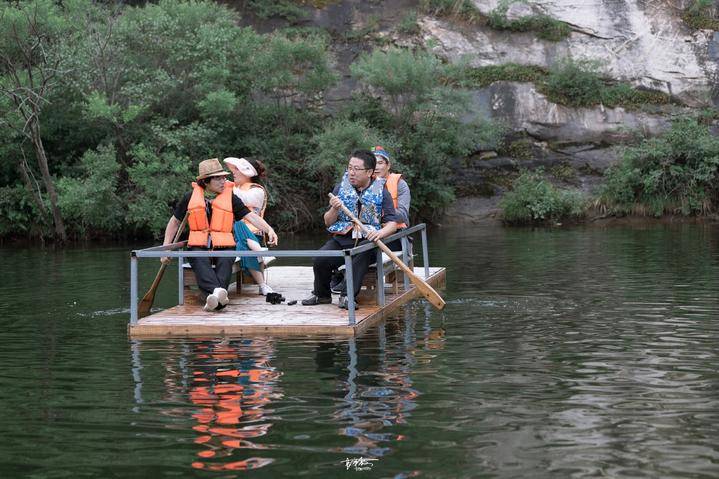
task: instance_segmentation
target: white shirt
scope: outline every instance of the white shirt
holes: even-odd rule
[[[265,198],[265,192],[263,188],[252,187],[248,189],[241,189],[238,187],[233,187],[233,193],[241,199],[246,206],[254,212],[259,214],[264,204]]]

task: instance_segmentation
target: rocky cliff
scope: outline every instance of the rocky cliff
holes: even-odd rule
[[[329,30],[338,41],[334,43],[338,69],[346,74],[348,66],[360,51],[392,45],[427,48],[450,63],[462,64],[478,70],[511,65],[547,72],[566,59],[592,62],[607,85],[614,82],[632,90],[659,96],[663,100],[609,105],[604,102],[578,107],[550,99],[538,81],[501,77],[472,88],[472,116],[496,119],[508,127],[505,145],[484,145],[470,158],[457,159],[455,167],[458,200],[446,212],[444,223],[471,222],[493,216],[498,199],[521,169],[541,166],[557,182],[591,193],[602,181],[602,172],[617,159],[619,145],[667,130],[673,117],[719,107],[719,43],[718,20],[709,21],[701,16],[716,18],[719,1],[701,0],[432,0],[393,0],[377,1],[346,0],[314,3],[307,23]],[[347,75],[333,93],[331,100],[347,98],[355,85]],[[555,30],[544,36],[531,25],[543,25]],[[407,28],[408,17],[416,24]]]

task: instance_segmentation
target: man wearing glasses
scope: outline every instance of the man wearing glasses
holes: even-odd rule
[[[247,208],[240,198],[233,194],[233,183],[225,181],[230,173],[224,170],[218,158],[201,161],[196,182],[191,183],[193,190],[185,195],[177,205],[166,227],[163,245],[171,244],[183,218],[187,215],[189,229],[188,250],[234,249],[233,223],[245,219],[268,235],[268,244],[276,245],[278,238],[272,227],[261,217]],[[224,308],[229,302],[227,290],[235,257],[198,257],[188,259],[196,277],[201,299],[205,304],[203,310],[214,311]],[[169,258],[165,257],[161,261],[169,263]],[[208,194],[212,199],[206,198]]]
[[[399,219],[394,208],[392,198],[385,186],[385,179],[373,177],[376,164],[375,154],[368,150],[355,150],[350,157],[347,169],[341,181],[334,189],[334,198],[330,199],[328,211],[324,215],[324,222],[332,236],[320,249],[325,250],[335,250],[348,249],[367,242],[384,238],[394,233]],[[342,257],[316,257],[313,262],[314,278],[314,288],[310,297],[301,302],[307,306],[332,303],[330,285],[333,270],[345,263]],[[375,257],[375,251],[371,250],[353,257],[353,276],[354,296],[358,294],[364,277]],[[364,240],[361,232],[341,210],[342,203],[358,217],[369,231]],[[347,310],[346,290],[340,294],[339,307]]]

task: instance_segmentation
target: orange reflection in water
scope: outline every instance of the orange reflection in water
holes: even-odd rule
[[[230,343],[200,344],[198,354],[193,355],[195,360],[188,394],[191,402],[200,408],[191,415],[197,423],[192,428],[199,434],[193,442],[203,447],[192,464],[192,468],[213,471],[240,471],[260,468],[273,462],[273,458],[249,457],[242,460],[228,461],[237,457],[238,451],[243,449],[256,450],[268,449],[265,445],[253,442],[255,438],[265,435],[272,424],[264,417],[271,412],[267,407],[270,402],[282,396],[275,391],[275,385],[281,374],[269,365],[274,352],[274,346],[269,339],[253,339]]]

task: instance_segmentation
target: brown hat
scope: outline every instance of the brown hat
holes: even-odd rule
[[[208,159],[200,162],[198,170],[199,174],[197,177],[197,180],[205,179],[206,178],[216,176],[228,176],[231,174],[223,169],[222,165],[217,157],[212,159]]]

